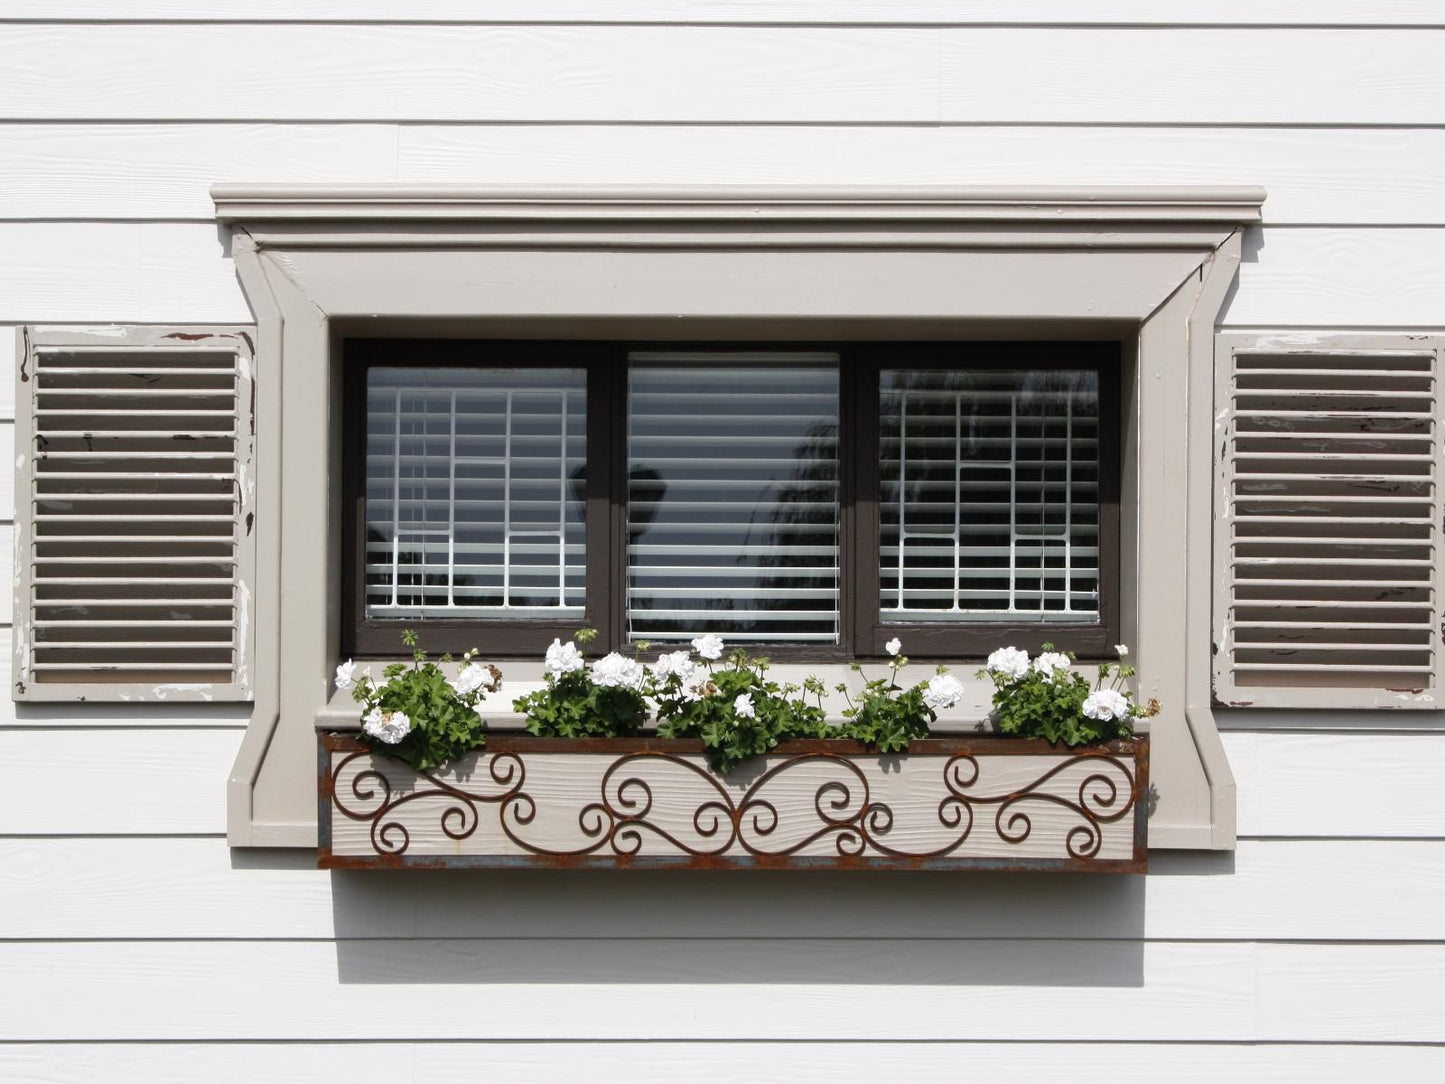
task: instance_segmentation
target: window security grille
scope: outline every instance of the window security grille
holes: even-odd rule
[[[29,559],[23,572],[16,695],[30,698],[105,697],[107,685],[128,698],[198,695],[220,699],[248,697],[246,547],[250,526],[250,340],[248,334],[150,333],[155,346],[105,345],[108,340],[146,340],[147,333],[133,329],[89,336],[82,332],[33,332],[20,374],[22,486],[18,538]]]
[[[1010,618],[1052,622],[1094,622],[1099,618],[1099,450],[1098,378],[1094,371],[935,370],[884,370],[881,375],[880,612],[883,621],[993,621]]]
[[[1223,596],[1216,602],[1216,697],[1227,703],[1267,706],[1349,707],[1383,705],[1436,707],[1439,613],[1437,573],[1440,520],[1438,403],[1439,351],[1423,341],[1352,342],[1338,347],[1262,348],[1248,340],[1225,338],[1220,353],[1223,412],[1216,543]]]
[[[497,369],[374,367],[367,371],[366,611],[376,618],[482,617],[501,620],[584,615],[585,547],[586,380],[584,370],[555,368]]]
[[[686,639],[708,631],[740,639],[801,643],[837,643],[839,635],[838,357],[828,352],[633,352],[630,356],[628,406],[627,625],[629,637],[658,641]]]

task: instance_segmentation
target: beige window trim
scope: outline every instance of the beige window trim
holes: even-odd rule
[[[423,334],[659,338],[942,338],[1113,335],[1125,342],[1121,592],[1124,634],[1141,666],[1141,692],[1165,703],[1152,731],[1157,802],[1149,837],[1155,847],[1230,848],[1234,839],[1234,784],[1210,710],[1211,416],[1214,324],[1239,262],[1243,227],[1259,220],[1259,189],[776,189],[513,190],[448,187],[226,186],[213,189],[219,221],[230,226],[238,274],[257,319],[259,434],[256,707],[229,784],[229,834],[233,845],[315,845],[315,723],[328,704],[339,642],[339,340],[349,334]]]

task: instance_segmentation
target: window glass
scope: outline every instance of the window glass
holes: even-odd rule
[[[880,378],[880,618],[885,622],[1033,620],[1088,624],[1099,620],[1099,402],[1097,371],[1062,369],[1037,370],[884,369]]]
[[[630,638],[660,641],[686,639],[709,631],[740,640],[834,644],[839,640],[839,373],[837,356],[828,352],[635,352],[630,356],[627,422],[627,630]]]
[[[365,611],[368,618],[464,618],[511,619],[581,617],[584,611],[585,549],[586,375],[583,369],[546,368],[374,367],[368,368],[366,435]]]

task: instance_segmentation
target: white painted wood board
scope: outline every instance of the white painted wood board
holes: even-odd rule
[[[142,218],[214,220],[209,186],[222,181],[252,181],[273,183],[386,182],[396,179],[397,128],[393,125],[285,125],[244,123],[213,125],[0,125],[0,170],[6,178],[6,196],[0,218],[138,219]]]
[[[1072,875],[803,873],[726,876],[672,871],[559,874],[541,871],[374,873],[321,873],[311,851],[230,851],[217,838],[44,839],[0,840],[0,939],[428,938],[547,937],[561,931],[582,938],[646,940],[653,937],[876,938],[1245,939],[1347,941],[1445,941],[1445,844],[1432,841],[1241,841],[1236,855],[1155,852],[1147,878],[1080,878]]]
[[[221,231],[214,225],[138,223],[8,223],[0,223],[0,315],[0,319],[14,323],[249,323],[253,319],[237,282]]]
[[[1445,129],[980,126],[843,126],[459,125],[165,124],[0,124],[0,168],[8,182],[0,218],[213,220],[209,186],[219,181],[393,181],[537,185],[720,184],[1148,185],[1255,184],[1267,188],[1266,224],[1439,225],[1445,221]]]
[[[0,1040],[52,1041],[66,1039],[620,1039],[857,1038],[859,1005],[868,1004],[868,1032],[893,1038],[1240,1039],[1256,1037],[1254,979],[1258,948],[1246,945],[1046,941],[795,941],[783,952],[775,941],[616,941],[562,940],[286,942],[13,942],[0,945],[0,968],[7,977]],[[1395,997],[1377,1009],[1398,1008],[1396,1030],[1416,1030],[1433,1009]],[[1080,996],[1088,996],[1089,1012],[1077,1012]],[[1335,1036],[1346,1042],[1358,1027]]]
[[[1377,836],[1445,838],[1445,790],[1438,782],[1445,777],[1445,733],[1410,734],[1258,733],[1227,732],[1221,735],[1238,789],[1238,829],[1240,836],[1358,837]]]
[[[1027,185],[1252,184],[1266,188],[1265,223],[1438,225],[1445,216],[1445,129],[1082,127],[942,127],[654,126],[638,125],[482,126],[421,124],[399,127],[399,177],[407,181],[537,184],[842,184]],[[15,178],[23,203],[29,203],[28,151],[16,149]],[[43,191],[32,205],[45,212]]]
[[[0,420],[13,420],[15,399],[16,329],[12,326],[0,325]]]
[[[214,727],[149,726],[149,708],[136,711],[125,726],[119,706],[75,705],[58,712],[34,713],[27,705],[21,720],[39,726],[0,728],[0,763],[8,764],[6,787],[0,787],[0,825],[7,834],[161,834],[223,831],[223,788],[241,735],[236,706],[178,705],[177,715],[187,726],[211,718]],[[1222,736],[1239,788],[1239,829],[1243,837],[1386,838],[1445,838],[1445,733],[1324,734],[1228,732]],[[24,764],[65,764],[64,773],[19,770]],[[118,786],[117,780],[128,780],[114,803],[95,798]],[[91,713],[108,724],[87,727]]]
[[[13,523],[15,516],[15,428],[13,420],[0,420],[0,523],[6,525],[8,532],[13,533]],[[3,567],[8,571],[12,566],[7,562]]]
[[[117,1043],[17,1044],[0,1046],[0,1076],[12,1084],[195,1084],[313,1084],[317,1081],[384,1080],[392,1084],[474,1084],[482,1074],[489,1081],[586,1081],[590,1084],[691,1081],[697,1084],[785,1084],[817,1078],[843,1084],[903,1080],[921,1084],[956,1084],[963,1065],[971,1075],[1021,1081],[1053,1079],[1065,1064],[1071,1084],[1217,1084],[1222,1080],[1267,1084],[1342,1084],[1372,1078],[1402,1084],[1422,1084],[1445,1076],[1445,1050],[1437,1046],[1066,1043],[1032,1044],[972,1042],[889,1043],[861,1039],[847,1042],[633,1043],[234,1043]]]
[[[423,8],[410,9],[392,0],[312,0],[302,8],[285,0],[10,0],[0,10],[0,20],[183,20],[321,22],[547,23],[552,22],[616,23],[789,24],[802,22],[834,25],[927,23],[941,25],[1026,24],[1115,25],[1190,25],[1343,26],[1440,25],[1445,21],[1433,0],[1380,0],[1367,6],[1334,0],[1303,4],[1295,0],[1217,0],[1206,7],[1178,2],[1152,3],[1147,0],[1093,0],[1085,6],[1074,0],[1032,0],[1026,5],[993,0],[849,0],[841,4],[834,0],[610,0],[603,6],[595,0],[491,0],[483,6],[463,0],[429,0]]]
[[[18,24],[7,29],[7,63],[0,72],[4,117],[17,119],[376,120],[819,122],[1026,122],[1435,124],[1445,93],[1445,72],[1436,63],[1445,30],[1299,30],[1284,41],[1278,31],[1255,29],[1097,29],[993,27],[984,29],[783,27],[319,25],[189,24]]]
[[[4,785],[0,787],[0,835],[80,835],[225,833],[225,786],[243,731],[234,725],[198,730],[152,729],[83,729],[84,709],[76,708],[72,717],[80,722],[67,729],[0,729],[0,764],[4,765]]]
[[[17,322],[247,323],[252,319],[215,226],[209,224],[0,222],[0,280],[8,285],[0,301],[0,318]],[[1237,291],[1223,312],[1225,327],[1395,327],[1423,329],[1445,325],[1445,262],[1437,257],[1445,246],[1445,228],[1333,228],[1277,227],[1252,232]]]
[[[868,1005],[867,1032],[897,1039],[1429,1042],[1438,1040],[1438,1006],[1445,991],[1445,947],[1436,945],[910,940],[773,942],[765,940],[651,940],[646,943],[562,940],[279,942],[12,942],[0,945],[0,966],[7,976],[0,1039],[25,1041],[255,1039],[855,1039],[859,1033],[858,1006]]]

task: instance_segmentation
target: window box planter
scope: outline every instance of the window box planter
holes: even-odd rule
[[[1026,869],[1139,873],[1146,871],[1148,734],[1105,745],[1067,749],[1041,742],[980,736],[916,740],[906,755],[878,755],[851,741],[794,741],[722,778],[709,770],[699,742],[653,738],[578,740],[492,734],[486,748],[434,772],[419,772],[396,760],[371,753],[350,734],[319,733],[320,868],[526,868]]]

